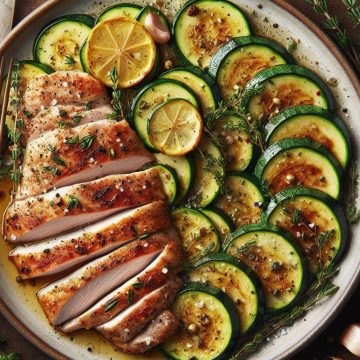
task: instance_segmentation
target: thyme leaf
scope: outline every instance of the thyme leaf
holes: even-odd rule
[[[80,147],[84,150],[88,149],[91,146],[95,139],[95,135],[85,135],[80,141]]]
[[[116,299],[114,300],[113,300],[107,303],[104,310],[105,313],[110,312],[112,310],[118,305],[119,301]]]
[[[119,75],[117,70],[114,66],[109,72],[108,76],[110,77],[112,84],[112,96],[113,98],[111,103],[114,110],[114,112],[110,114],[109,114],[108,118],[113,119],[120,120],[124,118],[124,114],[122,105],[121,100],[122,93],[118,85],[119,79]]]
[[[70,55],[66,55],[65,58],[65,64],[69,66],[73,66],[76,62],[74,58]]]

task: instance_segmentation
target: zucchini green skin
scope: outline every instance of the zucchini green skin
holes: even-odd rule
[[[170,206],[174,204],[178,196],[179,190],[179,181],[178,176],[176,172],[173,168],[168,165],[162,164],[157,164],[159,165],[155,165],[152,167],[159,169],[160,172],[167,173],[170,177],[171,179],[165,183],[163,182],[164,189],[165,189],[165,193],[168,194],[168,192],[166,189],[169,186],[173,187],[170,190],[173,195],[170,197],[168,197],[169,204]]]
[[[138,12],[140,12],[142,8],[141,6],[136,4],[130,3],[118,3],[120,4],[116,4],[105,9],[98,15],[95,21],[95,24],[100,23],[98,22],[103,21],[107,14],[112,12],[125,7],[128,8],[133,8],[134,10],[138,10]]]
[[[268,148],[259,159],[255,168],[255,175],[261,180],[264,171],[268,163],[276,156],[282,152],[288,150],[296,148],[307,148],[314,151],[318,153],[323,157],[328,158],[329,162],[335,171],[338,175],[339,183],[338,195],[336,198],[340,198],[342,194],[342,190],[340,187],[340,182],[342,178],[344,173],[343,169],[334,156],[326,147],[322,145],[308,139],[294,138],[287,139],[281,140]]]
[[[295,303],[304,292],[307,286],[309,279],[309,272],[307,260],[303,253],[302,249],[300,247],[295,241],[291,233],[285,230],[273,225],[262,222],[257,224],[252,224],[246,225],[236,230],[230,235],[229,235],[225,244],[224,245],[224,251],[227,252],[232,242],[236,240],[239,237],[248,233],[255,232],[263,231],[277,234],[290,244],[290,245],[296,252],[300,260],[302,267],[302,276],[300,288],[294,298],[286,305],[284,307],[267,309],[267,312],[271,313],[275,313],[286,310]]]
[[[349,131],[347,127],[340,117],[324,109],[320,108],[316,106],[308,105],[303,106],[299,106],[286,109],[273,118],[266,124],[265,129],[265,135],[266,133],[265,141],[269,144],[274,133],[280,127],[291,121],[291,119],[299,115],[316,115],[328,120],[330,122],[337,128],[342,135],[347,145],[347,159],[346,163],[347,165],[351,157],[351,136]],[[344,166],[346,169],[346,165]]]
[[[256,289],[257,301],[257,307],[258,311],[252,324],[242,335],[248,334],[249,333],[256,328],[262,318],[263,318],[265,305],[264,294],[262,289],[262,285],[256,273],[245,264],[236,258],[226,253],[220,253],[216,254],[211,254],[195,263],[192,267],[194,269],[205,264],[209,262],[216,261],[228,263],[238,268],[247,275],[250,280],[254,285]]]
[[[211,98],[209,100],[212,104],[213,111],[217,107],[218,103],[221,99],[220,92],[217,85],[214,81],[207,73],[203,71],[199,68],[195,66],[188,66],[186,67],[179,67],[166,71],[160,75],[160,78],[170,78],[171,80],[171,75],[178,71],[181,72],[189,73],[189,75],[194,76],[196,80],[198,80],[202,85],[207,87],[210,94],[211,94]],[[190,82],[185,80],[177,80],[182,82],[190,88],[192,88]],[[206,114],[206,110],[202,105],[202,111],[205,116]],[[202,102],[200,97],[198,96],[199,101]]]
[[[209,75],[214,79],[217,79],[218,72],[223,62],[232,51],[240,47],[248,45],[262,45],[267,47],[271,49],[275,52],[279,54],[288,64],[295,64],[295,61],[292,55],[283,47],[276,42],[272,40],[263,37],[251,36],[240,37],[234,38],[227,43],[218,50],[213,57],[210,64],[208,71]]]
[[[131,120],[134,127],[141,139],[144,144],[150,151],[157,152],[148,139],[147,134],[142,134],[142,131],[147,129],[147,123],[144,124],[144,129],[139,128],[142,126],[139,122],[141,120],[137,118],[136,114],[140,105],[143,96],[147,95],[147,92],[153,88],[165,84],[174,85],[185,89],[189,96],[193,99],[192,103],[198,110],[200,107],[198,101],[195,95],[192,90],[182,83],[178,81],[174,80],[166,79],[158,79],[148,84],[140,90],[136,97],[133,99],[131,107]],[[145,122],[147,122],[148,118],[144,119],[141,119]],[[170,97],[171,99],[176,97]],[[145,135],[147,139],[144,138]]]
[[[252,88],[260,85],[266,81],[274,77],[282,75],[295,75],[307,78],[317,85],[320,88],[326,99],[328,104],[328,110],[334,112],[335,110],[335,100],[333,95],[329,88],[321,78],[316,74],[310,70],[302,66],[298,65],[293,65],[286,64],[282,65],[279,65],[263,70],[256,75],[253,79],[249,81],[245,88],[244,93],[241,104],[243,108],[247,110],[249,102],[253,94]]]
[[[186,65],[193,65],[197,66],[199,64],[195,64],[188,60],[188,59],[183,53],[180,49],[179,42],[176,35],[177,31],[177,27],[180,21],[183,14],[188,11],[189,7],[196,4],[205,1],[209,1],[216,2],[219,0],[190,0],[185,3],[174,16],[172,29],[173,39],[171,45],[177,58],[181,64]],[[250,23],[240,8],[236,5],[226,0],[220,0],[223,2],[231,6],[242,18],[242,20],[246,26],[249,34],[252,32]]]
[[[21,59],[20,64],[25,64],[30,65],[36,67],[42,71],[46,74],[50,74],[54,72],[54,69],[53,69],[49,66],[33,60],[22,60]]]
[[[346,248],[349,235],[349,229],[347,220],[344,211],[338,202],[328,195],[320,190],[302,187],[295,187],[293,188],[286,189],[275,195],[274,197],[268,206],[265,214],[264,219],[267,222],[269,218],[275,209],[283,202],[289,199],[294,199],[297,197],[302,196],[312,198],[319,200],[326,204],[331,211],[333,212],[339,223],[339,227],[341,230],[341,243],[337,253],[335,257],[332,261],[332,263],[337,263],[341,258]]]
[[[221,219],[221,222],[226,226],[229,231],[229,233],[233,232],[235,230],[235,226],[231,218],[220,209],[213,207],[207,207],[199,210],[206,215],[213,223],[214,225],[217,229],[221,237],[221,231],[215,223],[213,219],[215,216]]]
[[[179,292],[178,297],[187,292],[200,292],[211,295],[221,302],[228,312],[229,318],[231,322],[232,332],[232,336],[223,353],[216,357],[210,360],[220,360],[225,358],[232,346],[233,346],[240,335],[239,317],[238,312],[235,306],[232,301],[225,293],[220,290],[216,288],[205,285],[199,282],[193,282],[187,284],[185,288],[184,288]],[[162,350],[172,359],[177,360],[182,360],[172,355],[171,353],[167,352],[163,345],[161,346]]]
[[[86,39],[81,46],[80,51],[80,61],[83,71],[88,73],[90,74],[91,72],[88,66],[86,59],[86,53],[87,39]]]

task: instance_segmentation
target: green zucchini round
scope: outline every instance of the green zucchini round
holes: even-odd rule
[[[177,198],[179,191],[179,180],[177,174],[175,170],[169,166],[164,164],[159,164],[152,167],[158,169],[160,178],[162,182],[165,194],[167,195],[169,204],[170,206],[174,204]]]
[[[341,180],[343,175],[343,169],[334,156],[322,145],[308,139],[293,138],[281,140],[274,144],[267,149],[260,158],[255,168],[255,174],[259,179],[268,183],[270,192],[274,195],[286,188],[293,187],[298,185],[318,189],[327,193],[337,200],[342,194]]]
[[[120,3],[109,7],[105,9],[100,13],[96,19],[95,24],[96,24],[102,21],[119,17],[124,17],[134,19],[138,16],[142,9],[143,8],[139,5],[131,3]]]

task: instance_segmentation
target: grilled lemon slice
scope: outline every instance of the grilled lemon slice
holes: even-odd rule
[[[196,108],[189,102],[183,99],[173,99],[156,107],[150,116],[148,122],[148,132],[149,138],[153,146],[159,151],[164,154],[172,156],[179,156],[187,154],[195,148],[199,143],[201,138],[203,127],[203,122],[200,114]]]
[[[92,74],[106,85],[112,86],[112,82],[109,74],[114,67],[118,74],[118,88],[130,88],[141,82],[151,71],[154,66],[156,57],[156,46],[151,36],[142,24],[132,19],[120,17],[103,21],[97,24],[90,34],[86,51],[86,57],[89,68]]]

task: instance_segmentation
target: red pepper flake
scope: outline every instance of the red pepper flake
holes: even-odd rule
[[[191,16],[196,16],[198,15],[200,11],[198,7],[194,5],[193,5],[189,7],[188,11],[188,15]]]
[[[251,139],[250,138],[246,138],[245,141],[246,143],[250,143]]]
[[[321,91],[319,89],[316,93],[317,96],[320,96],[321,95]]]

